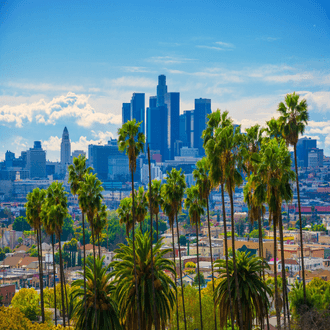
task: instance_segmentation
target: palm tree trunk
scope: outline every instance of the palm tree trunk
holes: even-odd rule
[[[199,246],[198,229],[198,222],[196,222],[196,229],[197,247],[197,271],[199,290],[199,296],[200,314],[200,320],[201,330],[203,330],[203,326],[202,309],[201,296],[200,279],[200,275],[199,258]]]
[[[84,286],[84,298],[85,316],[85,330],[87,330],[87,305],[86,296],[87,298],[86,291],[86,258],[85,241],[85,225],[84,218],[84,214],[82,211],[82,218],[83,236],[83,245],[84,263],[83,268]]]
[[[153,219],[152,204],[153,206],[152,199],[151,178],[151,170],[150,157],[150,153],[149,144],[148,147],[148,156],[149,176],[149,198],[150,218],[150,231],[151,249],[150,247],[151,253],[151,261],[152,281],[152,286],[153,304],[153,308],[154,320],[155,330],[158,330],[159,328],[158,324],[159,322],[157,318],[156,307],[155,287],[154,282],[154,276],[153,255]]]
[[[140,227],[141,235],[142,233],[142,222],[139,223]]]
[[[303,242],[302,222],[301,212],[300,199],[299,181],[298,172],[297,159],[296,148],[296,144],[294,144],[294,154],[295,162],[296,180],[297,196],[298,202],[299,220],[300,226],[300,230],[301,258],[302,270],[303,286],[304,302],[306,305],[306,291],[305,272],[304,261]]]
[[[65,292],[66,304],[67,318],[68,322],[68,326],[70,327],[70,323],[69,310],[68,299],[67,292],[66,283],[64,269],[63,270],[63,276],[64,288]]]
[[[213,263],[212,244],[210,226],[209,207],[209,200],[210,199],[206,198],[207,207],[207,211],[208,229],[209,241],[210,251],[211,263],[212,281],[213,296],[214,310],[214,314],[215,330],[217,330],[217,324],[216,311],[216,307],[214,294],[215,290],[214,283],[214,272]]]
[[[229,296],[230,309],[231,319],[231,324],[232,330],[234,330],[234,320],[233,305],[231,293],[230,284],[230,277],[228,267],[228,247],[227,234],[226,219],[226,215],[224,197],[224,186],[222,183],[221,186],[222,201],[223,219],[224,233],[225,253],[226,266],[227,274],[227,288]]]
[[[233,258],[233,262],[234,276],[237,295],[238,311],[239,326],[240,330],[244,329],[242,313],[242,309],[240,296],[239,291],[239,285],[237,272],[236,261],[235,239],[235,235],[234,216],[234,211],[233,196],[232,187],[229,187],[229,193],[231,208],[231,225],[232,229],[231,231]]]
[[[133,226],[132,230],[133,240],[133,249],[134,269],[135,282],[136,294],[136,298],[138,314],[138,329],[141,330],[141,312],[140,308],[139,291],[137,279],[136,261],[135,246],[135,216],[134,187],[134,174],[133,169],[131,169],[132,187],[132,206]]]
[[[100,236],[98,233],[98,249],[99,259],[101,259],[100,243]]]
[[[66,326],[65,319],[65,312],[64,295],[63,278],[62,273],[63,275],[63,265],[62,254],[61,243],[61,239],[60,234],[58,238],[59,240],[59,251],[60,263],[61,285],[61,294],[62,302],[63,320],[63,324],[64,328]]]
[[[54,285],[54,298],[55,316],[55,326],[57,326],[57,313],[56,296],[56,280],[55,282],[56,272],[55,256],[54,239],[54,234],[52,234],[52,244],[53,262],[53,267]]]
[[[156,224],[157,238],[157,242],[159,239],[158,224],[158,213],[156,213]]]
[[[281,329],[281,322],[279,306],[278,288],[277,277],[277,249],[276,230],[276,219],[273,219],[274,237],[274,274],[275,294],[275,305],[277,320],[277,328],[280,329]]]
[[[45,321],[44,306],[43,284],[43,271],[42,254],[41,235],[41,229],[39,224],[39,229],[37,229],[37,240],[38,250],[39,268],[39,279],[40,291],[41,305],[41,309],[42,323],[46,322]],[[39,252],[39,245],[40,247],[40,255]]]
[[[282,213],[280,216],[279,228],[280,230],[280,237],[281,251],[282,269],[281,267],[282,273],[282,283],[283,301],[284,325],[284,329],[286,330],[286,316],[287,314],[288,322],[288,326],[289,330],[290,330],[290,320],[287,297],[287,284],[285,270],[285,264],[284,247],[284,243],[282,219]]]
[[[173,223],[171,227],[172,233],[172,241],[173,255],[173,259],[175,270],[175,284],[177,288],[177,283],[176,266],[175,250],[174,235]],[[179,319],[178,300],[177,290],[175,290],[176,296],[176,305],[177,323],[177,329],[179,329]],[[182,289],[183,291],[183,286]]]
[[[182,301],[184,320],[185,330],[187,329],[186,318],[185,304],[184,297],[184,291],[182,275],[182,266],[181,255],[179,239],[179,231],[177,214],[176,212],[176,218],[177,236],[178,244],[179,262],[179,266],[181,281],[181,289]]]
[[[98,329],[97,310],[96,305],[97,294],[96,281],[96,268],[95,257],[96,259],[95,246],[94,229],[94,227],[92,221],[93,221],[92,219],[90,223],[91,225],[92,236],[93,248],[93,254],[94,272],[94,301],[95,319],[95,329]]]

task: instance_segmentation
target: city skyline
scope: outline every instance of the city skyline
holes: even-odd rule
[[[130,102],[133,93],[145,93],[146,108],[150,96],[156,95],[157,75],[165,74],[172,91],[180,92],[180,113],[194,108],[194,100],[200,98],[212,99],[212,111],[217,109],[228,110],[236,123],[246,127],[258,122],[262,125],[275,114],[277,104],[283,100],[286,93],[297,92],[308,100],[311,119],[305,135],[318,139],[318,148],[323,148],[326,155],[330,155],[330,113],[330,81],[329,58],[330,53],[328,7],[326,1],[305,1],[255,3],[250,5],[238,0],[237,4],[191,1],[187,7],[183,2],[168,4],[143,1],[138,5],[131,1],[109,4],[105,2],[83,6],[77,1],[73,7],[61,1],[54,4],[37,2],[33,5],[16,1],[4,4],[0,10],[2,14],[0,44],[0,161],[8,149],[17,154],[33,146],[33,141],[40,140],[49,160],[60,160],[61,135],[64,127],[68,126],[73,150],[87,150],[89,144],[106,143],[109,138],[115,138],[117,130],[121,123],[122,102]],[[194,20],[197,24],[186,24]]]

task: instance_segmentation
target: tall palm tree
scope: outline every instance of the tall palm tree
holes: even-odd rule
[[[289,202],[292,198],[292,189],[289,181],[295,180],[295,174],[291,169],[291,159],[285,141],[273,138],[273,139],[263,141],[261,145],[260,159],[260,163],[257,175],[253,178],[255,186],[255,194],[259,200],[265,200],[269,208],[269,222],[273,221],[274,235],[274,265],[275,287],[275,304],[277,315],[277,323],[280,328],[280,306],[277,287],[277,250],[276,227],[280,224],[282,203],[284,201]],[[283,297],[283,301],[285,301],[285,294]]]
[[[125,224],[126,228],[126,236],[129,237],[129,232],[133,227],[132,208],[132,198],[130,197],[126,197],[121,200],[117,212],[119,219],[120,224]]]
[[[132,188],[132,214],[133,222],[135,225],[135,212],[134,189],[134,173],[136,170],[136,160],[139,154],[143,151],[145,142],[145,137],[143,133],[139,132],[139,128],[142,122],[138,123],[137,124],[135,118],[131,121],[127,121],[118,131],[118,145],[120,151],[125,151],[128,156],[129,162],[129,167],[131,172]],[[136,295],[138,315],[138,321],[139,329],[141,330],[141,315],[139,297],[139,290],[137,282],[136,264],[135,255],[135,226],[133,225],[132,231],[133,239],[133,245],[134,267],[134,274],[136,283],[135,287],[136,291]]]
[[[69,175],[68,182],[70,183],[71,193],[76,196],[82,183],[84,180],[85,174],[90,173],[92,170],[91,166],[87,168],[86,164],[87,158],[83,155],[79,155],[79,157],[73,159],[73,164],[69,165],[68,170]],[[79,204],[82,215],[83,242],[83,248],[84,260],[86,260],[85,237],[85,222],[84,218],[86,211],[80,203]],[[84,289],[85,297],[84,301],[86,301],[86,284],[85,265],[85,261],[83,266],[84,270]],[[85,314],[87,315],[87,305],[85,305]],[[84,328],[87,330],[87,322]],[[87,320],[87,316],[85,316],[86,321]]]
[[[154,253],[153,263],[154,269],[155,302],[152,298],[152,283],[151,256],[150,251],[152,242],[151,241],[149,231],[144,234],[137,232],[135,246],[136,259],[140,261],[137,264],[137,268],[139,291],[145,293],[140,297],[141,317],[141,329],[152,329],[152,326],[157,326],[157,329],[164,329],[169,320],[176,301],[174,293],[177,290],[175,284],[167,273],[175,275],[174,263],[163,256],[170,252],[170,249],[162,249],[163,244],[162,239],[156,242],[153,249]],[[137,305],[134,294],[136,282],[133,275],[134,271],[133,242],[131,239],[127,238],[128,245],[119,244],[119,249],[115,250],[116,254],[113,261],[109,266],[114,268],[110,276],[114,276],[114,281],[120,319],[124,330],[135,330],[139,327],[136,321],[137,315]],[[156,308],[156,321],[151,313],[153,301]]]
[[[176,254],[175,250],[174,233],[174,221],[175,215],[174,210],[171,205],[168,201],[166,197],[168,195],[169,189],[168,184],[166,183],[162,185],[161,190],[161,197],[162,195],[161,205],[163,212],[168,218],[172,234],[172,244],[173,262],[175,269],[174,275],[175,285],[177,285],[177,281],[176,262]],[[177,329],[179,329],[179,324],[178,297],[177,290],[175,290],[175,294],[176,308],[176,313]],[[183,286],[182,289],[183,291]]]
[[[64,189],[63,184],[56,181],[49,186],[47,190],[47,214],[45,222],[46,222],[46,227],[50,228],[49,230],[53,231],[56,235],[59,242],[60,275],[61,283],[61,293],[63,316],[63,322],[64,328],[66,324],[65,317],[64,290],[64,280],[63,261],[62,257],[61,236],[64,219],[68,216],[67,209],[67,200],[66,193]]]
[[[107,209],[106,205],[103,204],[100,209],[97,213],[94,219],[94,230],[95,238],[97,239],[98,243],[98,248],[99,260],[101,257],[101,253],[100,248],[101,242],[100,235],[102,235],[102,232],[106,225],[107,221]]]
[[[159,180],[152,180],[151,189],[149,188],[148,192],[147,190],[146,196],[149,203],[150,201],[150,192],[151,190],[152,200],[152,213],[155,214],[156,218],[156,224],[157,240],[159,239],[158,224],[158,218],[159,210],[161,203],[162,198],[161,195],[161,181]]]
[[[42,254],[41,231],[41,227],[43,219],[41,215],[42,207],[46,195],[46,191],[42,189],[36,188],[27,195],[27,203],[25,204],[27,221],[32,228],[37,231],[37,248],[38,252],[39,272],[40,295],[41,297],[41,308],[42,322],[45,322],[44,306],[43,283],[43,269]]]
[[[80,201],[86,211],[87,218],[91,229],[93,247],[94,267],[96,267],[95,261],[96,257],[95,248],[95,219],[97,215],[101,208],[102,192],[104,189],[101,184],[101,181],[97,178],[96,174],[89,173],[85,174],[85,179],[78,191],[78,195],[80,196]],[[97,287],[97,283],[96,283],[98,279],[95,276],[94,280],[94,284],[95,292]],[[96,314],[95,323],[97,325],[97,312]],[[95,301],[94,306],[96,310],[96,300]],[[94,295],[95,299],[96,299],[96,295]]]
[[[287,143],[293,146],[294,148],[295,170],[296,174],[296,183],[300,228],[301,257],[302,265],[303,288],[304,294],[304,299],[306,302],[306,290],[305,273],[304,260],[303,243],[302,224],[301,213],[300,198],[299,181],[297,161],[297,146],[299,135],[303,134],[305,130],[305,127],[308,123],[309,117],[307,101],[304,99],[299,102],[299,94],[294,93],[286,95],[284,102],[280,103],[277,110],[281,114],[279,119],[282,125],[282,132],[283,136]]]
[[[164,200],[169,204],[172,209],[176,219],[176,227],[178,248],[179,260],[179,266],[182,291],[181,289],[183,312],[185,329],[187,329],[186,320],[186,316],[184,296],[182,268],[181,253],[179,238],[178,213],[182,208],[182,202],[186,185],[185,180],[184,173],[183,175],[181,168],[179,171],[174,168],[172,168],[171,172],[167,172],[167,182],[164,191]],[[174,235],[174,231],[172,226],[172,235]]]
[[[221,187],[222,205],[224,235],[225,257],[227,270],[228,268],[228,249],[227,232],[226,215],[224,195],[224,186],[225,182],[224,178],[223,163],[224,151],[223,147],[219,142],[219,131],[232,124],[232,120],[229,118],[227,110],[222,113],[218,108],[218,110],[209,115],[208,116],[207,128],[203,132],[202,136],[204,141],[203,145],[210,163],[210,169],[209,176],[213,187]],[[229,297],[229,301],[232,330],[234,330],[234,324],[233,303],[230,294]],[[230,292],[229,279],[230,274],[228,270],[227,277],[228,292]]]
[[[147,214],[148,208],[148,203],[144,189],[141,185],[138,190],[139,191],[135,191],[135,197],[136,203],[135,212],[136,216],[136,220],[140,225],[140,230],[142,233],[142,221],[143,223]]]
[[[209,242],[211,261],[212,285],[213,293],[214,295],[214,274],[213,261],[212,246],[212,242],[210,226],[209,203],[209,196],[212,189],[212,185],[209,177],[210,165],[209,159],[204,157],[199,161],[196,164],[197,169],[193,171],[193,176],[196,181],[196,185],[199,190],[199,198],[206,201],[207,212],[208,230]],[[217,329],[217,323],[216,312],[215,299],[214,302],[214,311],[215,329]]]
[[[122,328],[119,321],[118,312],[118,308],[114,296],[115,288],[111,281],[111,275],[109,271],[110,266],[103,267],[104,256],[103,258],[95,260],[95,267],[92,259],[87,257],[86,264],[86,276],[88,289],[86,299],[83,288],[82,290],[84,280],[75,280],[72,284],[73,289],[71,298],[78,301],[74,306],[73,312],[76,317],[75,329],[80,330],[85,329],[85,324],[92,330],[102,329],[107,330],[121,330]],[[98,278],[96,292],[94,289],[94,278]],[[95,297],[96,295],[97,309],[93,308]],[[85,306],[88,306],[87,315],[85,312]],[[95,319],[99,322],[95,326]]]
[[[229,260],[228,266],[228,270],[225,261],[220,259],[215,262],[214,266],[220,274],[220,278],[221,280],[216,288],[215,297],[221,313],[220,324],[220,328],[223,329],[227,324],[228,315],[230,311],[228,302],[230,294],[234,303],[234,312],[236,321],[239,321],[239,314],[243,315],[243,328],[240,327],[240,330],[252,330],[252,323],[254,319],[262,320],[265,316],[265,310],[268,310],[269,306],[269,301],[267,295],[271,295],[272,293],[270,289],[259,275],[263,268],[269,268],[268,264],[260,257],[256,257],[237,251],[236,265],[238,273],[239,285],[242,289],[237,292],[237,288],[235,282],[233,260]],[[237,300],[238,295],[241,297],[241,308],[239,313],[239,308]],[[228,293],[228,278],[226,273],[229,269],[230,274],[229,281],[230,290]],[[267,305],[267,309],[263,307]]]
[[[202,305],[201,300],[200,278],[199,255],[199,242],[198,235],[200,224],[200,219],[203,214],[204,216],[204,211],[203,207],[206,207],[206,202],[204,198],[200,199],[200,188],[196,186],[191,187],[186,189],[187,198],[185,200],[184,207],[188,210],[190,222],[192,226],[195,225],[196,227],[197,249],[197,271],[199,291],[200,318],[201,330],[203,330]]]

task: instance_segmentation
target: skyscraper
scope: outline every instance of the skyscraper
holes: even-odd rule
[[[123,103],[122,106],[122,124],[126,123],[127,121],[131,120],[131,111],[130,106],[131,108],[131,103]]]
[[[130,118],[131,120],[135,119],[137,123],[141,122],[140,128],[139,131],[140,132],[145,134],[145,93],[133,93],[132,100],[131,98],[130,114]]]
[[[61,164],[64,168],[67,164],[70,164],[71,150],[71,143],[69,137],[69,133],[67,127],[65,127],[63,131],[62,137],[61,148]]]
[[[179,140],[179,131],[180,117],[179,119],[180,111],[180,93],[174,92],[176,93],[170,92],[172,93],[166,93],[164,97],[164,102],[167,107],[167,141],[168,155],[165,159],[174,159],[175,152],[174,149],[174,144],[176,140]]]
[[[40,141],[35,141],[34,143],[34,147],[29,149],[27,152],[27,168],[29,172],[30,176],[30,179],[37,179],[45,178],[46,176],[46,152],[42,149]]]
[[[164,104],[164,97],[167,92],[166,77],[165,75],[159,75],[158,77],[157,94],[157,106],[163,106]]]
[[[199,152],[199,156],[204,156],[205,152],[203,147],[203,143],[202,134],[206,127],[207,119],[208,114],[211,114],[211,99],[207,99],[199,98],[200,99],[195,99],[194,122],[194,142],[193,140],[194,145],[191,147],[198,148]]]

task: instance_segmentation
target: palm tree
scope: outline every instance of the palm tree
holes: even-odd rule
[[[42,206],[46,195],[46,191],[42,189],[36,188],[27,195],[27,203],[25,204],[26,210],[26,215],[27,221],[32,228],[37,231],[37,248],[38,252],[39,272],[40,293],[41,299],[41,308],[42,322],[45,322],[44,306],[43,283],[43,269],[42,254],[41,231],[41,227],[43,218],[41,216]]]
[[[170,205],[170,206],[173,211],[173,216],[175,215],[176,219],[177,238],[179,259],[179,266],[182,291],[181,289],[183,311],[184,319],[185,329],[187,329],[186,320],[185,306],[184,295],[182,269],[181,252],[179,240],[179,236],[178,216],[177,218],[178,213],[182,208],[182,202],[184,194],[185,186],[186,188],[185,178],[183,173],[181,173],[181,168],[179,171],[174,168],[172,168],[171,172],[167,172],[167,182],[164,189],[164,193],[163,197],[166,203]],[[173,224],[174,226],[174,218],[173,218],[172,231],[172,235],[174,235]],[[174,243],[174,237],[173,240]]]
[[[150,251],[152,242],[148,231],[143,235],[139,231],[136,235],[135,247],[136,259],[140,261],[137,264],[137,268],[139,291],[144,293],[140,297],[141,317],[141,329],[152,329],[152,325],[160,329],[164,329],[170,317],[176,301],[174,293],[177,290],[175,284],[170,277],[165,273],[175,274],[174,263],[163,256],[170,252],[170,249],[162,249],[163,244],[161,239],[153,246],[154,256],[154,281],[155,291],[156,321],[150,312],[153,308],[152,289],[152,283],[151,256]],[[116,261],[114,261],[109,265],[114,269],[110,275],[114,277],[114,281],[120,319],[124,329],[129,330],[135,330],[139,327],[136,321],[137,315],[137,305],[134,293],[136,282],[134,278],[134,270],[133,243],[131,239],[127,238],[128,245],[119,244],[119,249],[115,250],[116,254],[114,257]]]
[[[117,212],[119,219],[120,224],[125,224],[126,226],[126,236],[129,237],[129,231],[133,228],[132,209],[132,198],[130,197],[126,197],[121,200]]]
[[[275,287],[275,305],[277,313],[277,319],[278,325],[280,328],[280,319],[279,300],[277,292],[277,248],[276,229],[277,225],[281,225],[281,210],[283,201],[287,202],[292,199],[292,189],[290,183],[290,181],[295,179],[295,174],[291,169],[291,159],[285,141],[273,138],[262,142],[260,156],[260,163],[257,175],[253,177],[255,188],[255,194],[259,200],[265,200],[269,208],[269,222],[273,221],[274,235],[274,265]],[[285,293],[283,296],[283,300],[285,303]]]
[[[296,184],[299,216],[300,228],[301,255],[302,267],[303,286],[304,296],[306,302],[306,290],[305,273],[304,262],[303,241],[302,226],[301,211],[300,200],[299,181],[297,161],[297,152],[296,148],[300,134],[303,134],[305,130],[305,127],[308,123],[309,118],[307,101],[304,99],[299,102],[299,95],[295,93],[285,95],[285,101],[280,103],[277,110],[281,114],[279,119],[282,125],[282,132],[283,136],[287,143],[293,146],[294,148],[295,170],[296,174]]]
[[[100,247],[101,244],[100,239],[100,235],[102,235],[102,232],[105,226],[106,226],[107,218],[107,209],[106,205],[102,205],[100,210],[97,213],[95,218],[94,219],[94,233],[96,238],[98,242],[98,247],[99,259],[101,258],[101,254]]]
[[[200,219],[203,214],[204,216],[204,211],[203,207],[205,207],[206,203],[205,199],[200,199],[200,187],[194,186],[186,189],[187,197],[184,204],[185,209],[187,209],[189,213],[189,217],[191,225],[196,225],[197,251],[197,271],[199,290],[200,317],[201,330],[203,329],[202,306],[201,299],[200,278],[199,255],[199,242],[198,235],[200,224]]]
[[[56,181],[49,186],[47,190],[47,213],[45,222],[50,231],[53,231],[56,235],[58,239],[59,243],[60,272],[61,284],[62,307],[63,313],[63,322],[64,328],[66,323],[65,320],[65,315],[64,292],[64,276],[62,255],[61,238],[62,229],[64,222],[64,220],[67,216],[67,200],[66,193],[64,189],[63,184]]]
[[[212,283],[213,295],[214,293],[214,272],[213,265],[212,242],[210,226],[209,205],[209,196],[212,189],[212,185],[209,176],[210,167],[210,163],[208,159],[204,157],[199,161],[196,164],[197,169],[193,171],[193,176],[196,181],[196,185],[199,190],[199,198],[206,201],[207,212],[208,230],[209,241],[211,261]],[[216,311],[215,302],[214,300],[214,311],[215,329],[217,329]]]
[[[269,268],[268,264],[261,258],[252,256],[243,252],[236,251],[236,264],[240,289],[239,292],[235,283],[234,268],[234,264],[233,260],[229,260],[228,266],[230,274],[229,281],[230,290],[228,293],[228,283],[226,262],[220,259],[215,262],[214,265],[220,275],[221,280],[216,288],[215,296],[216,298],[216,302],[219,306],[221,316],[220,321],[220,328],[222,329],[226,326],[229,312],[230,312],[228,301],[230,294],[234,303],[234,312],[236,321],[238,321],[241,313],[243,320],[243,327],[240,327],[241,330],[251,330],[253,319],[262,320],[265,316],[265,312],[269,307],[269,303],[267,295],[271,295],[271,291],[264,281],[259,275],[264,268]],[[241,296],[241,310],[238,304],[237,297]],[[267,309],[263,307],[267,305]]]
[[[152,199],[152,213],[156,215],[156,224],[157,240],[159,239],[158,224],[158,220],[159,208],[161,204],[162,197],[161,196],[161,181],[159,180],[152,180],[151,190],[150,188],[149,189],[146,194],[146,196],[149,203],[150,201],[150,191],[151,191]]]
[[[80,201],[86,211],[87,218],[91,229],[92,238],[93,246],[94,268],[96,267],[95,261],[96,257],[95,250],[95,240],[94,227],[95,223],[94,220],[101,208],[102,193],[101,193],[104,189],[101,184],[101,181],[97,178],[96,174],[87,173],[85,175],[85,179],[78,191],[78,195],[80,196]],[[94,287],[96,292],[97,284],[97,278],[94,278]],[[96,312],[95,324],[97,324],[97,314]],[[96,310],[96,300],[95,301],[94,306]],[[96,295],[94,295],[95,299],[96,299]]]
[[[148,208],[148,204],[145,192],[143,186],[139,187],[138,191],[135,191],[135,195],[136,205],[135,209],[136,219],[137,222],[140,223],[140,230],[142,233],[142,222],[144,221],[147,214]]]
[[[75,280],[72,284],[73,289],[71,299],[79,301],[74,306],[73,312],[76,317],[75,329],[80,330],[85,329],[85,324],[87,324],[88,328],[94,330],[98,329],[111,330],[121,330],[118,314],[118,308],[114,298],[114,294],[115,288],[111,281],[111,275],[109,271],[110,266],[104,267],[103,266],[104,257],[95,261],[95,268],[93,260],[88,257],[86,261],[87,295],[85,299],[84,289],[82,289],[84,280]],[[94,289],[94,278],[98,278],[96,292]],[[93,308],[96,295],[97,309]],[[85,312],[85,306],[88,306],[87,315]],[[95,326],[95,319],[99,322]]]
[[[128,156],[129,160],[129,167],[131,172],[132,186],[132,211],[133,225],[135,222],[135,212],[134,189],[134,173],[136,170],[136,160],[139,154],[143,151],[145,142],[145,137],[143,133],[139,132],[139,128],[142,122],[138,123],[137,124],[135,118],[131,121],[127,121],[118,131],[118,145],[120,151],[125,151]],[[136,291],[136,295],[138,314],[138,321],[139,329],[141,329],[141,315],[139,298],[139,294],[137,280],[136,266],[135,253],[135,227],[134,224],[132,230],[133,240],[133,245],[134,267],[134,274],[136,283],[135,287]]]
[[[223,220],[224,234],[225,256],[226,264],[228,269],[228,249],[227,232],[226,215],[224,195],[224,186],[225,182],[224,178],[223,163],[224,150],[223,147],[219,141],[219,131],[228,126],[232,124],[232,120],[228,116],[228,112],[226,111],[222,113],[219,109],[216,111],[209,115],[208,116],[207,128],[203,132],[204,146],[208,160],[209,158],[210,165],[210,170],[209,175],[211,183],[213,187],[221,187]],[[230,294],[229,297],[230,312],[231,320],[231,324],[232,330],[234,330],[234,324],[233,303]],[[229,279],[229,270],[227,276],[228,292],[230,292]]]
[[[73,164],[68,166],[69,177],[68,181],[71,185],[71,193],[75,196],[78,192],[81,185],[84,180],[85,174],[90,173],[93,169],[90,167],[86,168],[86,157],[83,155],[79,155],[79,157],[73,159]],[[85,224],[84,217],[86,210],[79,202],[82,214],[82,218],[83,240],[83,248],[84,260],[86,260],[85,239]],[[86,290],[85,261],[84,263],[84,284],[85,302],[86,300]],[[87,304],[85,307],[85,313],[87,316]],[[87,330],[87,323],[84,328]],[[84,318],[87,320],[87,317]]]

